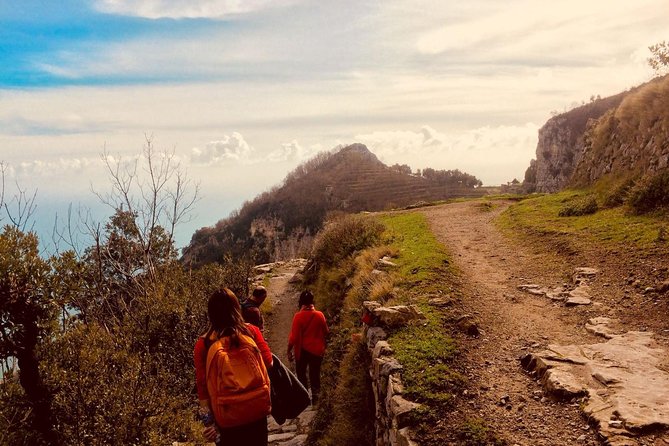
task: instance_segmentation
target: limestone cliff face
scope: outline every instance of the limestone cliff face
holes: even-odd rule
[[[539,131],[536,155],[536,192],[557,192],[568,185],[575,169],[580,160],[584,150],[584,137],[588,124],[599,118],[612,108],[617,106],[622,100],[625,93],[611,97],[597,100],[562,114],[552,117]]]
[[[669,75],[654,80],[623,93],[595,101],[550,119],[540,130],[536,154],[536,177],[533,189],[539,192],[555,192],[569,186],[580,187],[592,184],[605,175],[623,178],[655,172],[669,167]]]
[[[643,175],[651,175],[669,167],[669,76],[648,83],[628,94],[618,107],[609,111],[588,129],[583,139],[583,151],[569,183],[573,186],[588,186],[609,173],[618,178],[631,178]]]

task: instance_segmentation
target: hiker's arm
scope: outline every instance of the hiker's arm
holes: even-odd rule
[[[273,360],[271,351],[260,330],[258,327],[251,325],[247,326],[252,330],[254,339],[259,349],[264,362],[267,369],[271,368],[273,364]]]
[[[202,407],[204,403],[208,409],[209,405],[209,397],[206,382],[206,367],[205,346],[204,341],[201,337],[195,344],[194,353],[194,362],[196,378],[196,386],[199,400]]]
[[[298,334],[299,332],[297,315],[295,315],[292,322],[291,329],[289,336],[288,344],[287,349],[287,356],[290,362],[294,360],[293,348],[297,340]]]

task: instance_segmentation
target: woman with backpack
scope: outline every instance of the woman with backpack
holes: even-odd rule
[[[267,370],[272,367],[272,357],[270,349],[258,328],[244,322],[239,302],[234,293],[228,288],[222,288],[211,294],[208,303],[208,317],[210,325],[206,333],[199,337],[194,347],[194,357],[197,390],[202,418],[206,426],[203,432],[204,437],[209,441],[215,441],[218,446],[267,446],[267,416],[271,411],[269,378]]]
[[[326,345],[326,337],[329,331],[325,317],[322,312],[315,310],[313,293],[306,290],[301,293],[298,305],[300,309],[294,316],[288,344],[287,356],[290,361],[296,359],[296,372],[299,380],[307,388],[311,387],[311,397],[312,405],[317,404],[320,391],[320,371]],[[309,379],[307,382],[307,368]]]

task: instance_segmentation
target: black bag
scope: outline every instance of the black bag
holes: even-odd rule
[[[295,418],[307,408],[310,403],[310,399],[308,391],[300,382],[294,374],[282,363],[276,355],[272,354],[273,360],[273,366],[268,371],[271,384],[271,399],[272,409],[271,414],[274,419],[279,425],[283,424],[286,420]]]

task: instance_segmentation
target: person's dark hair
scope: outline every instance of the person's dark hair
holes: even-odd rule
[[[298,307],[302,307],[304,305],[310,305],[314,303],[314,297],[312,293],[308,290],[304,290],[300,295],[298,305]]]
[[[208,315],[210,327],[205,337],[207,340],[213,332],[217,333],[218,337],[231,336],[231,345],[235,346],[239,345],[238,334],[251,335],[242,316],[239,302],[235,294],[228,288],[220,288],[212,293],[208,302]]]
[[[253,297],[259,300],[264,300],[267,296],[267,291],[265,287],[261,286],[258,286],[253,290],[252,295]]]

